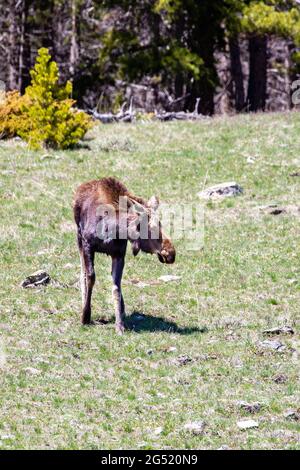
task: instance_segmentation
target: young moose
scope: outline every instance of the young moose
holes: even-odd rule
[[[148,202],[131,194],[123,184],[114,178],[109,177],[88,182],[79,186],[75,194],[74,207],[74,216],[77,227],[77,236],[81,262],[81,284],[83,311],[82,316],[82,324],[89,324],[91,320],[91,299],[93,287],[95,282],[94,259],[95,251],[106,254],[112,257],[112,274],[113,286],[112,290],[116,317],[116,331],[121,335],[124,331],[125,306],[121,290],[121,282],[127,245],[127,241],[131,241],[134,257],[141,251],[157,255],[160,262],[170,264],[175,261],[175,249],[170,239],[166,237],[162,230],[156,213],[159,203],[158,199],[153,196]]]

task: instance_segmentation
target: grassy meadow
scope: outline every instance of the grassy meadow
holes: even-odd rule
[[[283,113],[208,119],[201,122],[142,123],[95,126],[82,147],[71,151],[30,151],[20,140],[0,141],[0,300],[0,449],[217,449],[224,446],[233,449],[300,449],[298,412],[300,407],[299,379],[300,247],[299,214],[300,176],[290,176],[300,170],[300,113]],[[94,326],[80,326],[81,296],[77,286],[80,270],[72,212],[73,192],[79,183],[104,176],[114,176],[120,179],[137,195],[148,198],[154,193],[169,204],[197,202],[197,193],[205,187],[233,179],[244,188],[244,195],[217,202],[205,202],[204,249],[191,252],[185,239],[176,241],[177,257],[175,266],[162,265],[155,256],[140,254],[135,259],[128,248],[123,284],[129,330],[121,337],[115,334],[109,258],[99,254],[96,259],[96,282],[93,299]],[[21,289],[20,284],[24,278],[39,269],[44,269],[58,282],[36,289]],[[290,325],[296,333],[268,338],[262,333],[266,328]],[[186,423],[205,421],[204,431],[197,435],[185,428]],[[249,418],[254,419],[259,427],[241,431],[236,422]],[[261,343],[267,339],[281,341],[285,347],[278,351],[264,347]],[[240,407],[240,401],[260,404],[259,412],[252,414]],[[155,283],[159,277],[168,274],[180,276],[179,281]],[[271,214],[272,205],[285,210],[277,215]],[[140,288],[137,279],[147,285]],[[296,415],[285,416],[291,409]]]

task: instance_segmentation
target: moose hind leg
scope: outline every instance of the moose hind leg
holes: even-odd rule
[[[82,319],[81,317],[82,324],[87,324],[91,323],[91,301],[92,293],[95,282],[94,258],[94,253],[88,248],[83,249],[83,260],[85,272],[86,284],[86,290],[84,306],[83,305]]]
[[[112,276],[113,282],[112,293],[115,310],[116,320],[116,329],[117,333],[122,334],[125,329],[124,321],[125,317],[125,309],[124,300],[122,295],[121,286],[122,275],[124,266],[124,258],[112,258]]]
[[[80,252],[80,257],[81,267],[80,284],[82,300],[82,308],[84,308],[86,300],[87,292],[87,278],[85,266],[83,253],[81,249]]]
[[[82,307],[83,309],[86,301],[87,289],[86,266],[85,268],[85,266],[83,248],[83,243],[82,238],[81,229],[78,225],[77,239],[80,258],[81,269],[80,278],[80,285],[82,301]]]

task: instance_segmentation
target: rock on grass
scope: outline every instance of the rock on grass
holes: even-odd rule
[[[184,430],[189,432],[193,434],[194,435],[202,435],[204,432],[206,425],[206,424],[204,421],[200,420],[201,421],[190,422],[185,424],[183,428]]]
[[[22,280],[21,287],[26,288],[30,288],[39,287],[39,286],[48,284],[51,280],[50,276],[47,272],[43,270],[39,270],[30,275],[24,280],[23,281]]]
[[[24,371],[26,374],[33,375],[40,375],[41,373],[41,371],[35,368],[31,367],[28,367],[24,369]]]
[[[240,195],[243,193],[243,188],[240,186],[235,182],[225,182],[208,188],[198,193],[198,197],[202,199],[222,199],[226,197],[230,197]]]
[[[239,404],[240,408],[241,408],[251,414],[259,412],[261,408],[261,404],[257,402],[253,403],[248,403],[244,401],[240,401]]]
[[[251,419],[244,419],[246,420],[241,420],[237,422],[237,426],[242,430],[252,429],[253,428],[257,428],[259,427],[259,423],[258,422]]]
[[[266,340],[262,342],[260,342],[260,346],[265,349],[269,349],[274,350],[280,352],[284,350],[286,348],[284,344],[277,340]]]
[[[267,329],[262,332],[264,333],[262,334],[272,336],[270,335],[288,334],[292,335],[294,334],[294,330],[289,326],[285,325],[284,326],[271,328],[272,329]]]
[[[162,435],[160,434],[163,432],[163,428],[161,427],[157,427],[159,428],[154,429],[153,434],[156,436]]]
[[[300,419],[300,410],[288,410],[284,415],[285,419],[292,421],[299,421]]]
[[[288,379],[287,375],[283,374],[278,374],[280,375],[276,375],[273,379],[274,382],[278,384],[283,384],[287,382],[288,380]]]
[[[175,361],[178,365],[183,366],[187,365],[188,363],[192,362],[192,358],[190,356],[186,355],[180,355],[182,356],[177,357]]]

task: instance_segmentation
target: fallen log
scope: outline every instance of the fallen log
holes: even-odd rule
[[[161,121],[166,121],[179,120],[183,121],[194,120],[200,120],[206,118],[206,116],[199,114],[180,111],[182,112],[165,112],[160,114],[156,114],[154,120],[155,118]]]
[[[164,112],[162,113],[158,113],[154,114],[152,119],[164,122],[177,120],[184,121],[189,121],[202,120],[208,117],[201,114],[190,113],[188,112]],[[99,113],[96,111],[90,111],[89,113],[96,119],[100,121],[105,124],[117,122],[133,122],[136,118],[135,113],[131,113],[127,112],[120,114],[121,113],[116,114],[110,113]]]
[[[88,113],[92,115],[95,119],[99,120],[104,124],[116,122],[133,122],[136,118],[136,113],[133,109],[133,104],[131,98],[129,109],[125,111],[126,103],[123,104],[120,110],[117,114],[109,113],[100,113],[95,110],[88,110]],[[165,111],[160,113],[156,112],[153,115],[153,120],[158,120],[163,122],[176,120],[185,121],[202,120],[208,117],[199,113],[198,110],[200,100],[199,97],[196,101],[195,111],[191,112],[187,112],[181,111],[177,112],[169,111]],[[139,111],[139,115],[142,120],[143,113]],[[149,113],[145,113],[145,117],[146,115]]]

